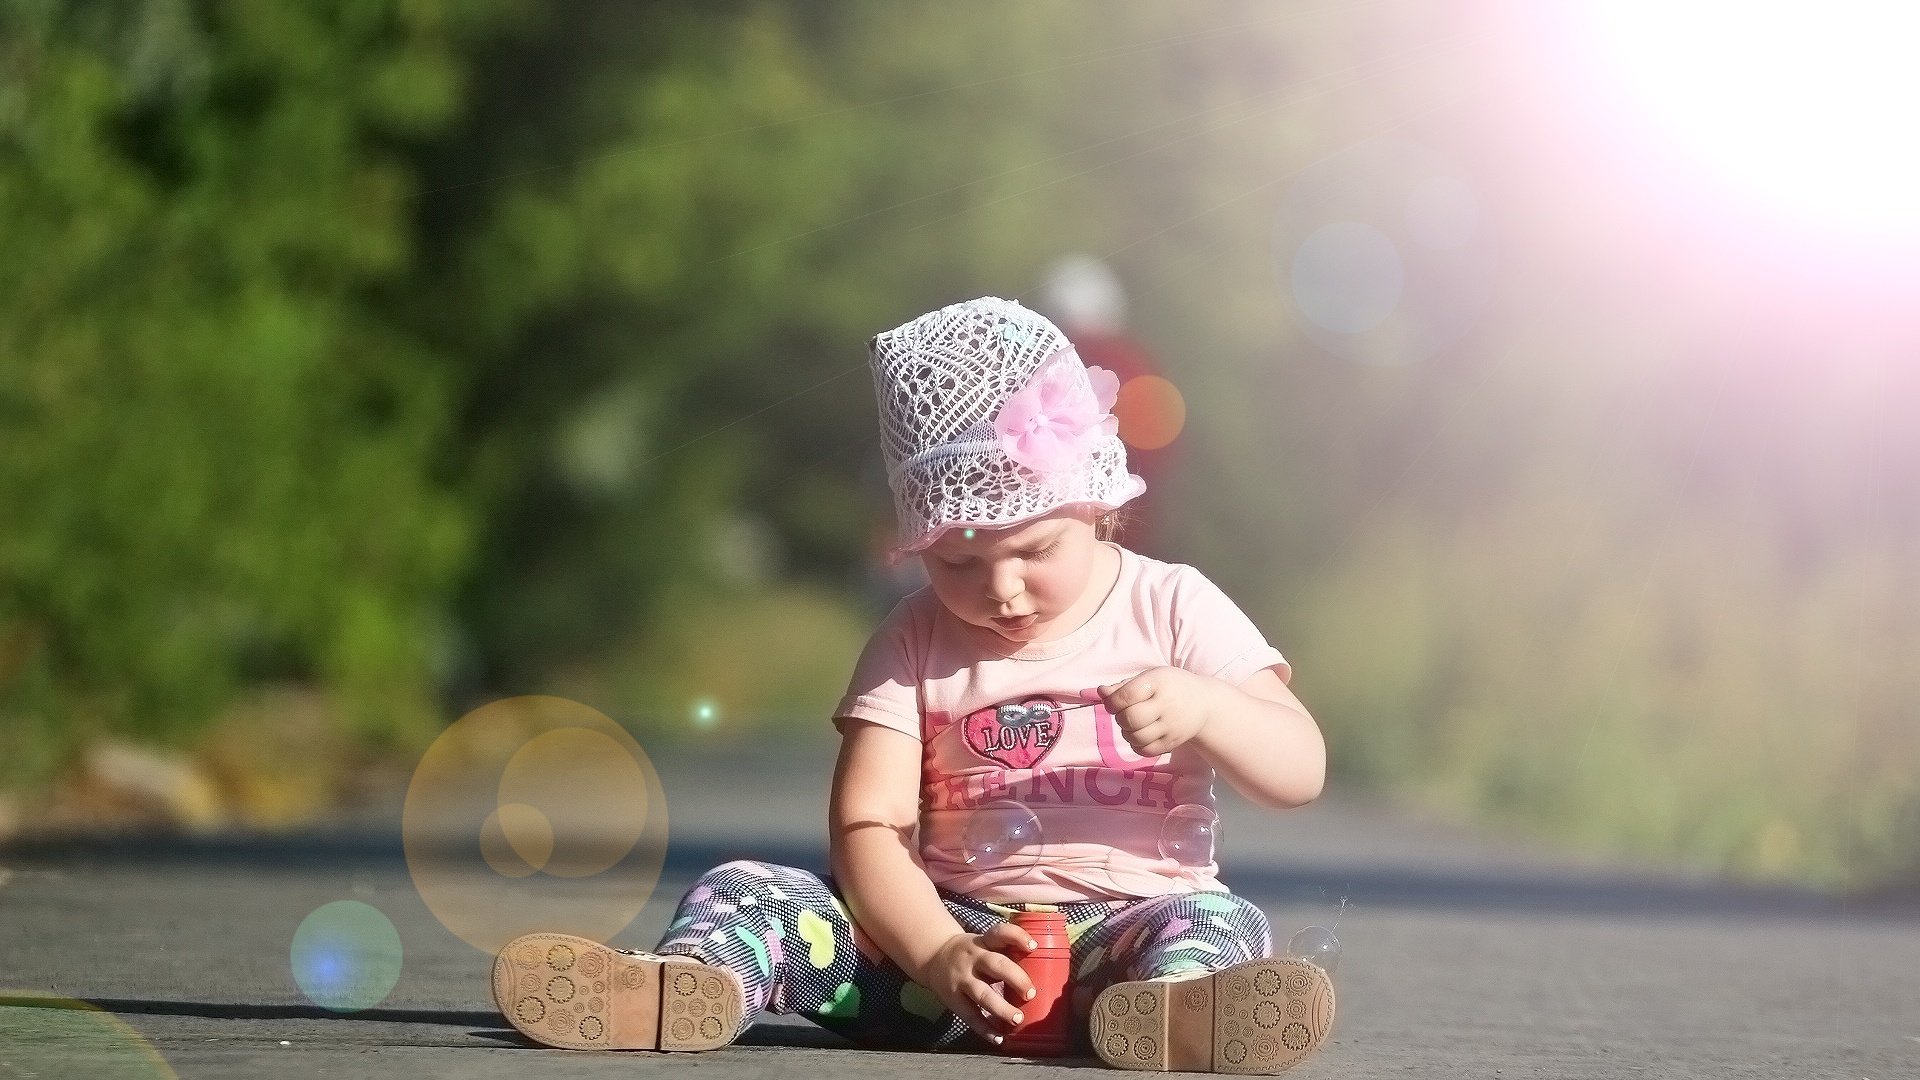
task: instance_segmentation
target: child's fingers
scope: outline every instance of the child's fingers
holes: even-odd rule
[[[1138,676],[1117,683],[1099,687],[1098,690],[1109,710],[1116,712],[1130,707],[1152,696],[1152,687],[1150,681]]]
[[[1030,935],[1024,930],[1010,922],[1000,922],[979,936],[979,941],[983,949],[1002,955],[1023,955],[1036,947]]]
[[[997,1029],[982,1029],[983,1034],[998,1035],[1018,1025],[1024,1019],[1021,1011],[1009,1002],[987,982],[974,978],[968,982],[967,993],[978,1007],[1001,1026]]]
[[[969,1004],[955,1011],[971,1030],[993,1043],[998,1044],[1003,1041],[1006,1029],[977,1005]]]
[[[983,978],[1004,983],[1006,987],[1005,998],[1016,1003],[1027,1001],[1035,996],[1033,984],[1027,973],[1016,962],[1000,954],[991,954],[983,959],[981,966],[985,972]]]
[[[956,998],[945,1001],[953,1014],[957,1016],[972,1030],[997,1044],[1009,1029],[997,1018],[991,1015],[981,1002],[971,980],[964,979],[955,984],[954,991]]]
[[[1149,745],[1171,732],[1166,720],[1155,718],[1138,728],[1122,728],[1122,734],[1129,745],[1136,753],[1143,753]]]

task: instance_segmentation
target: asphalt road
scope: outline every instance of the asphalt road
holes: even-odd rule
[[[1920,905],[1910,900],[1843,900],[1795,890],[1744,888],[1559,857],[1335,797],[1296,812],[1269,815],[1226,799],[1225,879],[1266,908],[1280,934],[1336,917],[1346,956],[1336,978],[1340,1007],[1332,1043],[1293,1077],[1718,1077],[1868,1080],[1920,1077]],[[1099,1063],[857,1050],[794,1017],[767,1017],[740,1045],[703,1055],[591,1054],[532,1048],[491,1010],[486,957],[442,927],[416,893],[400,851],[398,803],[304,834],[20,841],[0,850],[0,990],[92,1003],[104,1013],[0,1006],[0,1076],[293,1078],[339,1076],[560,1078],[695,1073],[704,1077],[1078,1075]],[[655,756],[673,814],[672,840],[658,893],[617,944],[651,946],[685,885],[704,867],[744,853],[818,868],[830,750],[745,753]],[[312,1004],[294,982],[288,952],[296,927],[320,905],[344,898],[375,905],[397,927],[405,957],[397,985],[378,1007],[344,1016]]]

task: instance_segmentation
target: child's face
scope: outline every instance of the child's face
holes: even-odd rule
[[[1087,592],[1098,544],[1088,515],[1064,508],[1032,521],[1006,529],[950,530],[921,554],[934,592],[950,612],[964,621],[993,631],[1007,641],[1017,643],[1044,640],[1075,628],[1055,625]]]

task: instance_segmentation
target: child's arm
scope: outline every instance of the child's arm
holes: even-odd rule
[[[1246,798],[1267,808],[1288,809],[1314,800],[1324,787],[1327,748],[1316,722],[1272,668],[1260,670],[1238,686],[1176,667],[1158,667],[1100,691],[1134,752],[1157,757],[1191,741],[1218,773]]]
[[[1019,1012],[1006,998],[1024,1002],[1033,995],[1030,979],[1004,951],[1021,949],[1027,935],[1007,922],[982,935],[972,935],[953,918],[912,851],[919,813],[921,744],[901,733],[867,721],[848,719],[834,778],[829,814],[832,871],[856,923],[914,981],[929,989],[975,1029],[996,1042],[1019,1021]],[[995,981],[1007,984],[1007,997],[990,989]],[[994,1014],[991,1023],[981,1015],[982,1007]]]

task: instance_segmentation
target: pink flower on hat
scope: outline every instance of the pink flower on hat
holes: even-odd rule
[[[1100,436],[1117,433],[1118,420],[1109,414],[1120,386],[1116,375],[1099,367],[1084,368],[1086,379],[1079,378],[1081,368],[1077,354],[1068,346],[1044,361],[1027,384],[1010,396],[992,422],[999,447],[1016,463],[1041,474],[1055,473],[1079,465],[1090,457]]]

